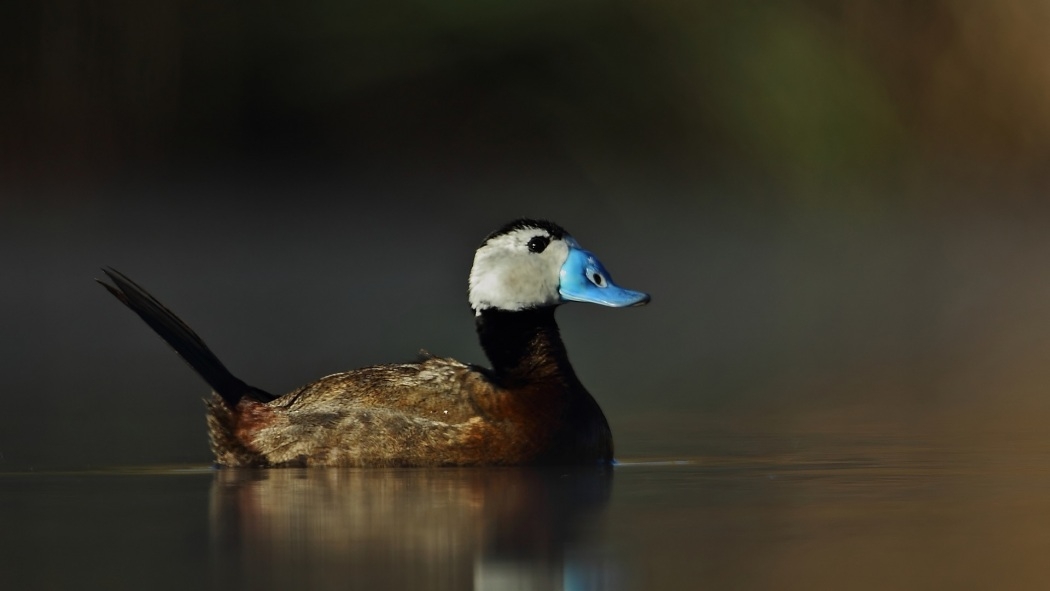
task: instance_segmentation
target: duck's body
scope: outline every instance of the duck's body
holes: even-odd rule
[[[265,404],[244,396],[232,410],[220,396],[209,399],[209,428],[216,458],[222,465],[296,465],[387,466],[529,464],[575,464],[611,461],[613,450],[611,432],[599,406],[579,382],[566,360],[553,318],[553,308],[531,313],[549,318],[535,320],[543,329],[535,332],[519,367],[488,370],[446,358],[426,357],[415,363],[373,366],[328,376]],[[504,320],[484,315],[478,321],[483,331]]]
[[[106,288],[149,323],[212,386],[214,393],[207,401],[209,432],[217,464],[228,466],[411,466],[608,463],[612,458],[612,435],[601,409],[577,378],[569,362],[554,319],[555,305],[570,299],[620,306],[645,304],[649,296],[616,288],[596,260],[558,227],[546,222],[519,220],[490,235],[476,256],[471,278],[471,299],[481,344],[494,367],[488,369],[427,355],[415,363],[375,366],[327,376],[277,398],[234,377],[187,326],[133,281],[113,270],[105,271],[115,284]],[[565,244],[564,253],[552,248],[546,257],[541,256],[553,241]],[[550,288],[550,268],[556,269],[554,297]],[[585,277],[591,284],[575,286],[576,274]],[[528,254],[522,258],[517,252],[523,244]],[[587,291],[595,287],[602,291],[596,296]]]

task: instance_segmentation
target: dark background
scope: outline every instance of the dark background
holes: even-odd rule
[[[624,311],[572,305],[558,313],[577,372],[608,413],[622,457],[702,453],[698,435],[716,430],[849,430],[870,427],[909,433],[946,432],[965,437],[1042,428],[1049,413],[1050,243],[1044,199],[1050,161],[1050,10],[1042,2],[803,0],[768,2],[382,3],[308,2],[218,6],[208,2],[8,2],[0,15],[0,471],[208,460],[202,404],[207,389],[143,324],[91,281],[109,264],[139,281],[194,326],[237,375],[264,389],[283,392],[321,375],[359,366],[412,358],[418,348],[479,363],[465,284],[473,250],[489,231],[520,215],[553,218],[601,257],[621,284],[653,293],[652,306]]]

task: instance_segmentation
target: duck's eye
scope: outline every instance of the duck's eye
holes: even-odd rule
[[[588,279],[594,284],[599,287],[605,287],[606,282],[604,276],[598,272],[591,269],[588,273]]]
[[[550,242],[549,238],[545,236],[533,236],[526,245],[531,253],[539,253],[543,252]]]

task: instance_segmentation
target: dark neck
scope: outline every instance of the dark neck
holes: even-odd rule
[[[496,379],[508,383],[524,383],[555,379],[563,381],[569,387],[581,387],[570,364],[554,318],[554,306],[512,312],[490,309],[484,310],[476,318],[476,328],[481,345],[492,364]]]

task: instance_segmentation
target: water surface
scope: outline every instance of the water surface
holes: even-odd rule
[[[1043,566],[1050,549],[1050,453],[1038,438],[974,444],[962,439],[868,435],[724,435],[717,439],[724,453],[700,457],[628,458],[610,470],[457,469],[419,470],[214,470],[203,465],[85,472],[7,474],[0,476],[0,568],[8,589],[84,588],[521,589],[924,589],[1047,588],[1050,571]]]

